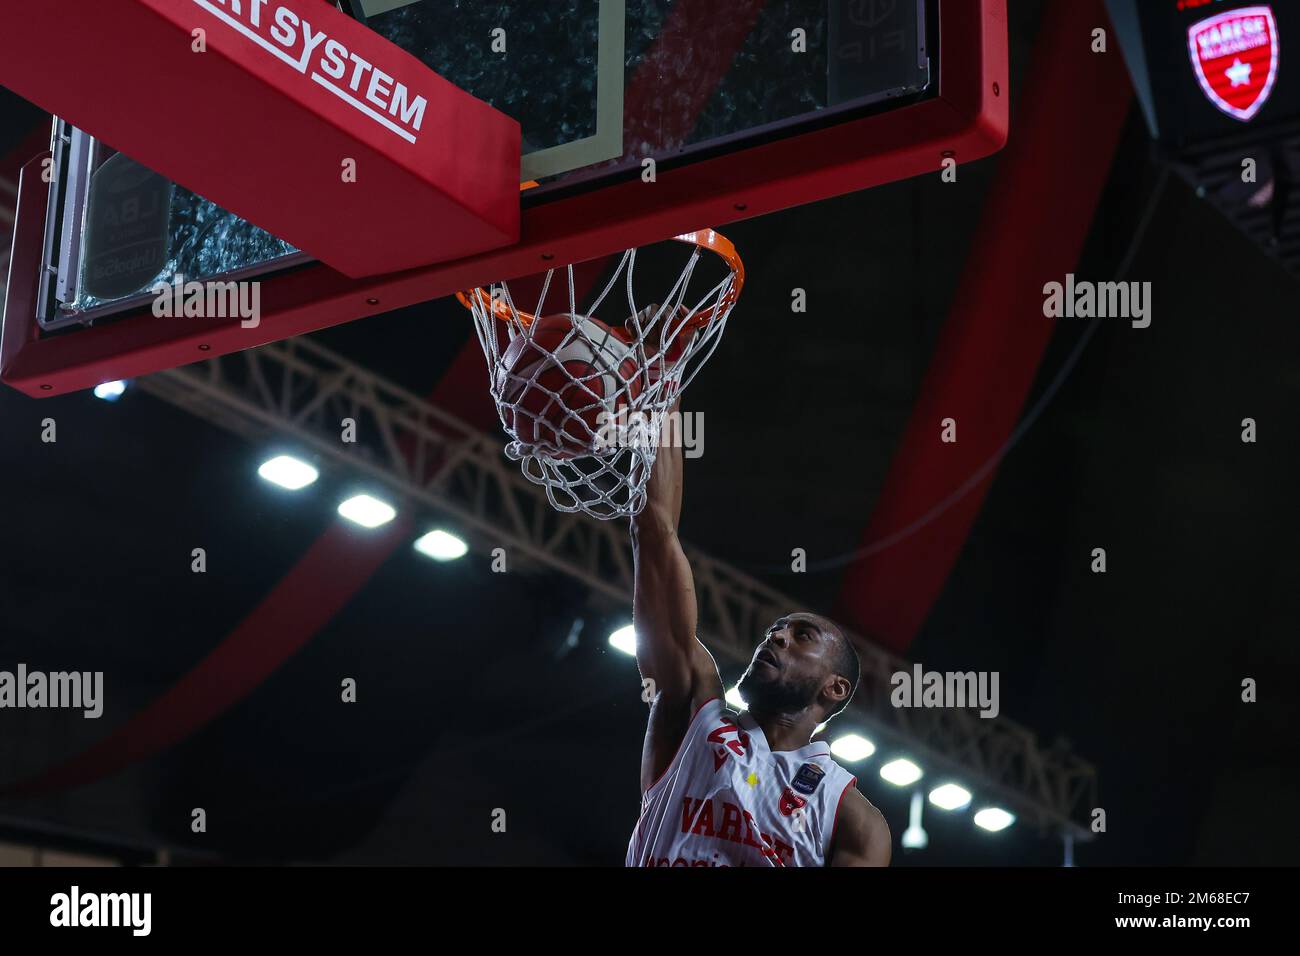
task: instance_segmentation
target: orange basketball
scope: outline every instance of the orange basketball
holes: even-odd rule
[[[551,458],[566,459],[593,452],[603,425],[634,401],[643,387],[632,350],[610,327],[595,318],[565,315],[536,318],[529,331],[514,337],[502,355],[494,385],[504,426],[510,435],[524,445],[538,446]]]

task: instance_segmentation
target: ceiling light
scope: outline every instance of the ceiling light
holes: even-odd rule
[[[616,649],[630,656],[635,656],[636,650],[636,635],[632,625],[627,625],[611,632],[608,638],[608,643]]]
[[[388,504],[365,494],[360,494],[346,500],[339,505],[338,513],[349,520],[368,528],[378,527],[392,520],[396,514],[395,510]]]
[[[425,534],[415,542],[414,547],[422,553],[436,560],[444,562],[453,560],[463,557],[468,551],[468,545],[460,538],[442,530],[436,529]]]
[[[289,490],[298,490],[316,481],[320,473],[312,465],[287,455],[281,455],[265,462],[258,468],[258,474],[262,478]]]
[[[920,779],[923,774],[920,768],[911,761],[905,758],[897,758],[881,767],[880,776],[887,781],[897,786],[907,786]]]
[[[1014,815],[998,807],[988,807],[975,814],[974,819],[975,824],[988,831],[995,832],[1002,830],[1010,826],[1016,820]]]
[[[96,386],[93,390],[93,395],[97,398],[109,401],[116,401],[126,390],[126,382],[118,380],[114,381],[106,382]]]
[[[857,734],[850,733],[837,738],[831,745],[831,753],[847,761],[854,762],[860,761],[869,757],[875,752],[876,748],[872,742]]]
[[[929,799],[931,803],[942,809],[951,811],[961,809],[969,805],[972,796],[970,792],[964,788],[952,783],[947,783],[936,788],[930,792]]]

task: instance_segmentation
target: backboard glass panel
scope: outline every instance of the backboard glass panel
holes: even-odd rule
[[[626,14],[624,0],[574,0],[570,2],[461,4],[439,0],[367,0],[358,4],[361,17],[372,30],[411,53],[440,75],[521,123],[523,157],[519,181],[535,181],[618,157],[622,153],[623,71]]]
[[[49,201],[37,317],[43,329],[54,330],[107,318],[153,301],[152,289],[158,282],[233,280],[291,266],[309,259],[288,243],[157,174],[79,130],[57,120],[52,139],[57,167],[64,171],[53,186]]]
[[[931,83],[926,23],[931,12],[924,0],[800,0],[687,4],[666,0],[573,0],[461,3],[456,0],[353,0],[356,11],[374,31],[407,50],[439,74],[520,122],[523,133],[522,181],[537,181],[540,188],[527,199],[534,202],[557,187],[639,172],[644,157],[673,162],[768,135],[791,134],[834,116],[889,99],[923,95]]]

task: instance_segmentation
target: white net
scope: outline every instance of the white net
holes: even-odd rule
[[[544,487],[552,505],[561,512],[583,512],[601,520],[635,515],[645,506],[645,486],[660,445],[682,439],[680,418],[673,410],[680,396],[716,348],[743,283],[743,266],[729,241],[709,229],[676,238],[691,247],[689,258],[669,291],[640,306],[635,281],[637,249],[626,251],[599,293],[580,309],[573,266],[546,272],[537,301],[517,304],[506,282],[460,294],[459,299],[471,310],[488,364],[492,395],[502,425],[510,439],[505,451],[528,479]],[[694,276],[705,250],[717,253],[727,265],[727,275],[710,287]],[[567,277],[567,293],[555,293],[557,271]]]

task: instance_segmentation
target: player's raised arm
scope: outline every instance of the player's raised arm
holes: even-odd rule
[[[637,638],[637,661],[643,677],[652,680],[657,697],[652,711],[643,764],[643,785],[655,778],[671,758],[695,709],[709,698],[722,696],[722,683],[712,657],[696,637],[697,605],[692,572],[677,535],[682,499],[682,448],[676,444],[660,449],[647,488],[648,502],[640,514],[632,519],[631,528],[635,570],[634,625]]]

